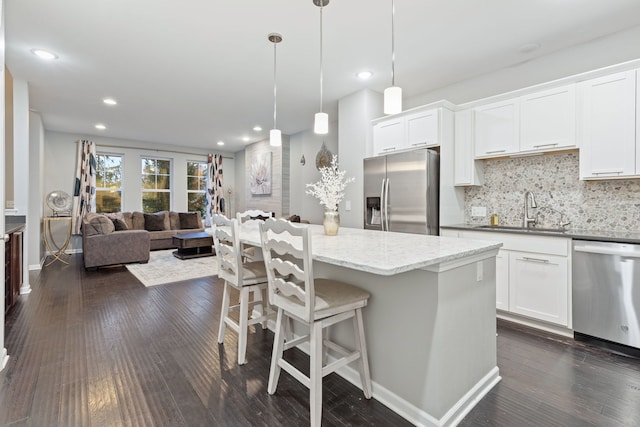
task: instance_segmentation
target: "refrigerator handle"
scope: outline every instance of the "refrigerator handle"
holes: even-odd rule
[[[385,213],[384,215],[385,219],[386,231],[389,231],[389,225],[388,208],[389,202],[388,204],[389,192],[389,178],[386,178],[385,193],[385,202],[384,207]]]
[[[387,178],[383,178],[381,182],[381,189],[380,196],[381,204],[380,202],[381,230],[385,231],[384,215],[385,197],[385,193],[384,186],[386,179]]]

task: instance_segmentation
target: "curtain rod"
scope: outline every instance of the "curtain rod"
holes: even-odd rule
[[[187,152],[174,150],[164,149],[144,148],[128,146],[109,145],[99,144],[96,143],[97,148],[98,147],[116,148],[123,149],[129,149],[144,150],[160,152],[160,151],[165,152],[182,154],[191,155],[203,156],[207,156],[207,154]],[[222,156],[224,160],[225,159],[234,159],[234,157]]]

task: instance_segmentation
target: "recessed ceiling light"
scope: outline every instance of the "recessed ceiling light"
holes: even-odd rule
[[[96,123],[95,128],[101,130],[105,130],[106,128],[107,127],[103,124],[97,124]]]
[[[217,144],[219,146],[223,146],[225,143],[222,141],[218,141]]]
[[[258,132],[262,131],[262,127],[258,126],[254,126],[253,129],[254,131]]]
[[[115,99],[111,98],[104,98],[103,101],[104,104],[111,105],[117,105],[117,101]]]
[[[356,74],[359,79],[363,79],[364,80],[368,79],[373,76],[373,72],[369,71],[361,71]]]
[[[42,59],[49,60],[57,59],[58,57],[57,55],[51,52],[41,49],[32,49],[31,52],[35,55]]]
[[[242,141],[247,142],[251,141],[250,140],[250,138],[246,136],[244,137],[242,137]]]

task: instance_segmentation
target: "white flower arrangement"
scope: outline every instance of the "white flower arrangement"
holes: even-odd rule
[[[354,181],[354,177],[345,178],[346,171],[339,170],[338,165],[338,156],[333,154],[331,165],[320,169],[321,177],[320,181],[313,184],[306,184],[307,189],[306,193],[319,199],[320,202],[327,210],[336,211],[340,202],[344,197],[344,191],[347,184]]]

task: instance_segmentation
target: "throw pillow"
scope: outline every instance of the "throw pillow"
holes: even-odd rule
[[[94,214],[92,215],[88,215],[84,218],[87,218],[90,226],[95,230],[95,234],[108,234],[112,233],[115,229],[113,222],[109,218],[104,215],[98,214]]]
[[[201,228],[200,224],[198,212],[179,212],[180,224],[180,229],[192,229]]]
[[[122,212],[116,212],[114,213],[108,213],[103,215],[107,216],[113,223],[116,231],[128,230],[129,228],[125,220],[124,216]]]
[[[114,223],[115,231],[120,231],[127,230],[129,229],[126,223],[123,219],[116,218],[112,219],[113,225]]]
[[[145,230],[150,231],[161,231],[170,229],[166,224],[167,220],[168,220],[167,216],[165,212],[150,214],[144,213],[145,225]]]

